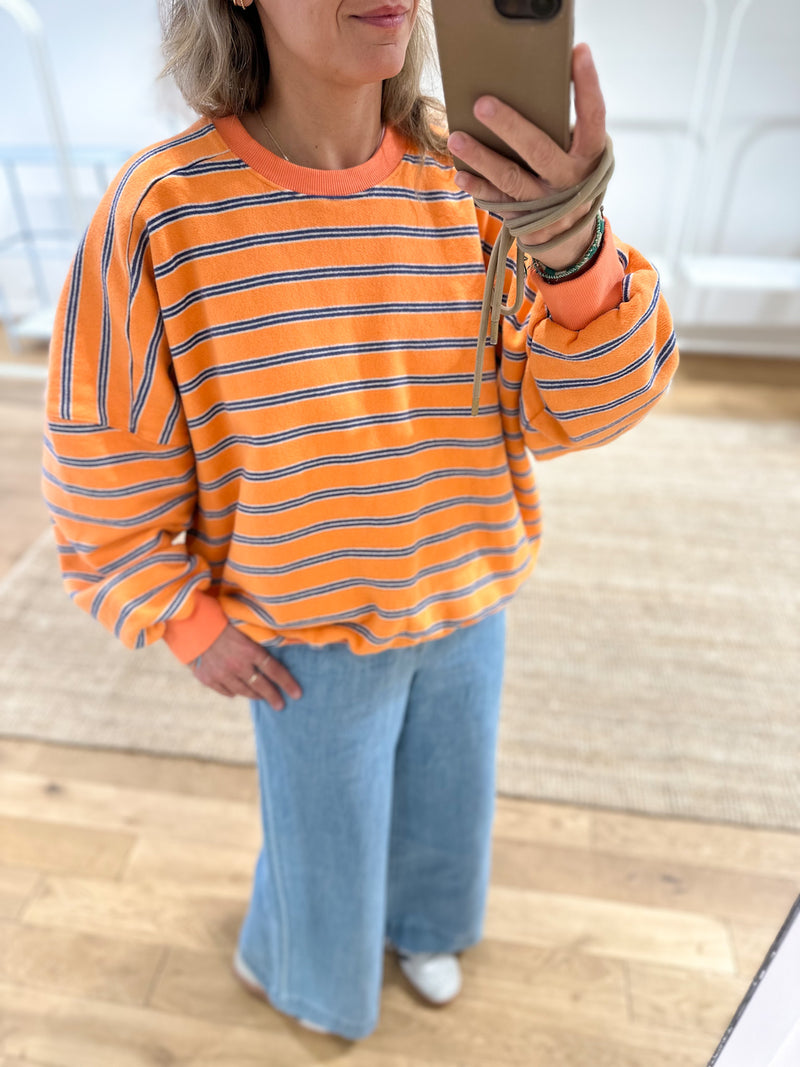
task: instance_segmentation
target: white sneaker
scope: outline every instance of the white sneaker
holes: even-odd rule
[[[462,975],[459,961],[455,955],[442,953],[407,953],[397,949],[398,962],[402,972],[415,990],[426,1002],[434,1006],[441,1007],[455,999],[462,987]]]
[[[270,1002],[268,996],[255,975],[242,958],[237,947],[233,961],[233,971],[236,976],[250,993]],[[308,1030],[330,1035],[330,1031],[307,1020],[297,1018],[298,1023]]]
[[[331,1032],[320,1026],[304,1019],[298,1018],[298,1023],[305,1028],[312,1031],[324,1034],[330,1034]]]

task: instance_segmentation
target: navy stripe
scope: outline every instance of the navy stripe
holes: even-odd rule
[[[93,599],[89,610],[93,617],[97,618],[102,605],[113,590],[121,585],[129,578],[161,564],[184,563],[188,561],[188,554],[173,551],[157,553],[150,555],[121,570],[103,584]],[[122,608],[122,616],[124,616],[131,603],[127,599]],[[141,595],[145,600],[150,598],[154,591],[149,590]]]
[[[188,557],[184,557],[186,561],[186,567],[180,572],[173,575],[167,580],[141,594],[137,597],[125,603],[122,607],[114,629],[115,636],[119,637],[127,618],[139,607],[151,600],[156,598],[159,593],[173,584],[184,576],[189,574],[192,569],[192,562]]]
[[[526,542],[528,538],[523,534],[514,545],[507,546],[479,547],[447,561],[423,567],[406,579],[348,578],[320,585],[306,587],[298,592],[284,594],[270,593],[269,604],[292,604],[305,601],[310,597],[327,596],[346,590],[363,588],[372,589],[394,590],[411,589],[423,580],[447,573],[473,562],[490,557],[495,558],[515,555]],[[227,568],[234,572],[240,570],[230,558],[227,562]],[[242,573],[252,574],[257,572],[248,569]]]
[[[246,434],[235,434],[229,435],[207,448],[196,452],[197,460],[209,459],[232,446],[240,444],[267,446],[274,444],[283,443],[330,430],[343,431],[364,427],[374,428],[379,425],[411,422],[416,419],[431,418],[440,420],[469,418],[469,409],[455,409],[451,407],[431,407],[359,416],[348,419],[303,425],[271,434],[256,435]],[[479,414],[493,414],[499,411],[498,404],[479,406]]]
[[[662,354],[661,359],[654,360],[649,380],[643,385],[631,392],[615,398],[605,403],[583,408],[556,412],[545,403],[545,410],[560,422],[570,421],[588,416],[610,411],[646,393],[650,390],[657,375],[666,359],[668,354]],[[647,349],[648,363],[653,355],[654,345]]]
[[[407,187],[382,185],[360,192],[340,195],[322,194],[305,194],[290,190],[277,190],[252,194],[239,194],[207,202],[201,201],[180,204],[151,216],[148,228],[153,233],[181,219],[224,213],[253,208],[271,208],[288,203],[299,204],[333,200],[338,201],[392,200],[427,203],[456,203],[472,199],[466,193],[456,187],[449,189],[417,190],[411,191]],[[239,161],[210,163],[203,160],[169,172],[164,177],[214,173],[218,171],[249,169],[246,163]]]
[[[156,617],[154,622],[158,623],[169,619],[176,615],[179,610],[192,594],[195,588],[208,580],[208,571],[203,569],[178,589],[174,597]],[[196,557],[191,557],[194,566],[198,561]]]
[[[360,517],[340,518],[336,520],[316,522],[304,527],[299,527],[278,535],[244,535],[235,530],[220,537],[216,537],[193,528],[190,532],[195,541],[212,546],[224,546],[230,542],[244,545],[271,546],[286,545],[313,535],[333,530],[337,531],[350,528],[365,529],[377,529],[400,526],[419,521],[423,517],[464,506],[500,507],[515,499],[513,490],[502,494],[487,496],[464,495],[451,497],[445,500],[437,500],[411,511],[391,516],[374,516],[367,519]],[[229,514],[234,509],[226,509]]]
[[[106,433],[113,428],[107,423],[102,424],[92,423],[66,422],[48,422],[48,429],[54,433],[77,434],[84,435]]]
[[[405,314],[430,316],[438,313],[477,312],[481,305],[479,300],[453,301],[401,303],[387,303],[317,307],[306,310],[279,312],[212,326],[199,331],[180,344],[171,347],[173,360],[184,356],[198,345],[212,338],[228,337],[276,326],[305,322],[324,322],[331,319]]]
[[[44,443],[45,447],[60,464],[67,467],[88,468],[115,466],[125,463],[148,461],[156,458],[160,460],[170,460],[191,452],[191,448],[187,445],[160,452],[155,455],[149,451],[140,451],[125,453],[110,453],[106,456],[98,458],[63,457],[58,454],[49,440],[45,436]],[[84,434],[92,430],[79,424],[73,424],[69,432]],[[114,431],[110,427],[104,426],[96,428],[95,432],[109,433]],[[60,432],[61,428],[60,424],[50,424],[50,429],[54,432]]]
[[[397,638],[409,638],[419,642],[434,638],[440,632],[476,623],[499,612],[518,595],[514,592],[493,602],[489,608],[485,608],[473,616],[461,617],[448,617],[428,627],[424,630],[412,632],[406,629],[399,631],[387,638],[378,639],[376,635],[362,626],[343,624],[342,629],[361,634],[368,643],[379,649],[384,647]],[[281,648],[288,644],[291,639],[278,635],[261,643],[266,647]],[[282,629],[293,630],[299,629],[300,626],[285,625]],[[529,539],[531,544],[538,540],[539,536]],[[453,599],[453,596],[442,597],[442,601]],[[520,573],[522,568],[518,568],[513,574]],[[509,572],[505,572],[501,576],[506,576]]]
[[[660,298],[661,292],[659,279],[656,284],[651,302],[643,314],[630,329],[618,337],[603,344],[579,353],[564,355],[548,348],[529,337],[526,342],[528,350],[532,353],[571,362],[583,361],[604,356],[621,347],[637,333],[656,311]]]
[[[141,573],[156,565],[184,564],[179,572],[156,587],[149,589],[133,600],[126,599],[121,608],[115,631],[118,636],[127,617],[136,606],[145,603],[158,592],[182,577],[184,572],[193,570],[193,561],[184,553],[158,553],[141,561],[135,566],[116,576],[99,590],[92,602],[90,610],[92,615],[96,617],[109,594],[126,580],[136,574]]]
[[[102,580],[97,573],[80,571],[62,570],[61,577],[63,581],[69,580],[80,581],[88,585],[95,585]]]
[[[113,250],[116,224],[115,211],[121,192],[121,185],[115,195],[102,245],[100,269],[102,309],[100,343],[96,385],[98,421],[103,422],[107,421],[107,394],[110,359],[111,334],[110,325],[110,305],[108,275]]]
[[[157,548],[161,540],[161,531],[128,552],[104,564],[95,563],[97,572],[103,576],[111,576],[120,568],[125,567],[136,560],[150,553],[153,549]],[[81,552],[94,551],[96,546],[82,546],[74,544],[76,551]]]
[[[134,397],[130,415],[130,431],[135,434],[147,399],[151,391],[158,359],[159,352],[164,338],[164,322],[159,314],[153,330],[145,355],[142,377],[138,390],[133,395],[133,387],[130,392]]]
[[[72,495],[86,498],[103,499],[122,499],[135,496],[145,492],[156,492],[168,487],[186,484],[194,479],[194,469],[190,468],[180,475],[151,480],[144,482],[133,483],[117,488],[105,488],[97,489],[64,482],[46,470],[41,473],[43,478],[63,491]]]
[[[512,529],[518,523],[518,515],[511,519],[499,523],[476,522],[466,523],[418,540],[402,549],[389,548],[385,549],[350,548],[304,557],[300,560],[273,567],[258,567],[241,564],[230,558],[226,562],[226,567],[238,573],[271,577],[294,573],[304,568],[317,566],[340,560],[363,560],[370,559],[395,561],[411,557],[423,548],[453,540],[466,534],[481,532],[498,532]],[[370,578],[369,585],[374,584]]]
[[[194,591],[198,586],[208,582],[209,572],[204,569],[179,588],[171,600],[155,618],[153,622],[163,622],[176,616],[181,607],[187,602]],[[220,586],[220,578],[215,583],[212,578],[211,586]],[[197,564],[197,559],[193,559],[194,563]]]
[[[83,279],[83,266],[88,228],[79,244],[74,260],[71,274],[69,294],[66,310],[61,365],[61,394],[59,410],[61,418],[69,419],[71,415],[72,395],[72,376],[74,357],[77,319],[80,293]]]
[[[67,509],[59,507],[52,503],[47,504],[50,510],[55,515],[90,525],[113,528],[132,528],[144,526],[163,516],[186,502],[194,501],[196,494],[192,492],[183,495],[149,510],[127,518],[118,517],[107,519],[71,511]]]
[[[366,191],[334,197],[316,196],[312,199],[328,199],[361,201],[365,199],[370,200],[383,200],[388,199],[424,203],[437,203],[446,202],[453,203],[472,200],[471,196],[457,187],[427,190],[419,189],[410,189],[404,186],[378,185]]]
[[[653,352],[653,346],[649,347],[639,358],[632,363],[610,374],[587,379],[543,379],[535,378],[538,389],[542,391],[565,390],[579,388],[589,388],[620,380],[647,363],[651,359]]]
[[[341,281],[350,278],[361,278],[414,276],[431,278],[453,276],[482,275],[486,272],[480,263],[469,263],[446,265],[432,265],[408,263],[322,267],[273,272],[247,276],[194,290],[178,301],[161,309],[163,318],[170,319],[198,301],[214,297],[273,285],[312,282],[331,279]]]
[[[221,158],[224,153],[214,153],[209,156],[202,157],[183,166],[168,171],[159,177],[159,181],[166,180],[173,177],[198,176],[235,171],[246,171],[250,169],[246,162],[238,158],[227,159]]]
[[[177,422],[182,410],[181,395],[176,391],[172,408],[164,423],[164,426],[158,442],[159,445],[165,445],[171,440]]]
[[[404,636],[419,638],[419,634],[406,631],[393,633],[382,641],[376,641],[373,633],[366,626],[349,621],[368,614],[389,621],[402,620],[411,616],[416,617],[432,605],[465,598],[471,596],[487,585],[514,577],[530,566],[527,558],[523,563],[509,571],[495,570],[470,584],[455,590],[430,594],[412,606],[392,611],[384,609],[372,601],[364,603],[344,612],[312,617],[295,627],[277,622],[274,617],[250,596],[241,591],[238,597],[271,629],[291,630],[335,623],[362,635],[366,640],[375,645],[386,644]],[[454,621],[447,619],[430,627],[426,633],[432,634],[444,629],[451,629]],[[492,614],[497,608],[496,602],[487,614]],[[500,602],[504,603],[512,598],[513,594]]]
[[[567,454],[576,450],[572,447],[557,445],[544,448],[532,448],[531,450],[536,458],[548,457],[552,458],[556,455]],[[620,429],[603,437],[590,445],[583,448],[595,448],[611,442],[619,437],[623,434],[637,425],[639,420],[634,418],[632,422],[627,423]]]
[[[240,160],[228,161],[220,160],[221,153],[212,153],[212,155],[200,157],[181,167],[170,169],[152,178],[141,191],[135,208],[131,214],[132,219],[150,191],[160,183],[172,177],[183,177],[212,174],[220,171],[247,170],[247,164]],[[147,221],[132,258],[128,246],[129,260],[129,272],[132,279],[130,289],[131,303],[138,289],[144,252],[149,241],[150,223]],[[157,150],[136,159],[136,165],[165,149],[163,145],[157,146]],[[184,141],[193,141],[197,135],[203,137],[214,127],[206,126],[199,134],[188,137]],[[183,140],[170,141],[166,147],[171,148]],[[114,199],[115,206],[122,185]],[[132,171],[122,181],[126,181]]]
[[[153,234],[177,221],[188,218],[199,218],[205,216],[220,215],[233,211],[270,207],[286,203],[307,201],[312,198],[290,191],[281,191],[279,192],[261,192],[249,195],[236,195],[213,201],[184,203],[153,215],[148,220],[148,230]]]
[[[149,230],[154,233],[175,222],[185,219],[254,208],[271,208],[288,203],[300,204],[334,200],[339,201],[389,200],[428,203],[456,203],[472,199],[459,189],[410,190],[401,186],[377,186],[369,190],[345,195],[303,194],[289,190],[272,191],[253,194],[239,194],[207,202],[199,201],[181,204],[153,215],[149,221]],[[169,176],[187,174],[205,174],[228,169],[247,169],[246,163],[215,165],[207,164],[203,167],[192,165],[171,172]]]
[[[453,478],[469,478],[477,482],[484,480],[489,481],[508,473],[508,468],[506,463],[497,467],[482,469],[472,467],[456,468],[446,468],[427,472],[414,478],[364,486],[348,485],[333,487],[315,491],[293,498],[284,497],[271,504],[256,505],[237,500],[232,507],[237,513],[264,516],[282,514],[314,503],[344,498],[377,498]],[[201,507],[202,514],[209,519],[219,518],[230,513],[231,504],[217,511]],[[366,520],[367,525],[372,521],[369,516]]]
[[[503,439],[501,435],[473,439],[451,438],[440,438],[423,440],[412,444],[393,448],[375,449],[357,453],[328,453],[285,466],[272,468],[266,471],[255,471],[240,467],[231,468],[219,477],[211,481],[199,481],[199,489],[211,492],[236,479],[252,483],[279,482],[307,471],[345,464],[354,467],[360,464],[397,459],[425,452],[453,448],[485,451],[500,444]]]
[[[615,439],[627,430],[636,426],[646,412],[650,410],[667,391],[668,387],[652,396],[643,404],[608,424],[602,427],[591,430],[581,435],[569,436],[570,446],[557,446],[545,449],[532,449],[534,455],[545,454],[552,452],[568,452],[575,448],[597,447],[602,444]],[[607,435],[587,446],[585,442],[600,432]],[[528,422],[523,413],[522,420],[526,428],[533,433],[539,433]],[[607,431],[624,423],[623,428],[609,435]]]
[[[428,154],[423,155],[407,154],[402,157],[403,161],[422,166],[435,168],[444,171],[449,171],[456,172],[452,163],[443,163],[432,156]]]
[[[475,229],[471,226],[434,227],[392,226],[373,225],[358,227],[314,227],[295,230],[259,233],[225,241],[197,244],[171,257],[154,268],[156,278],[161,279],[183,264],[209,256],[213,256],[271,245],[307,241],[351,238],[359,241],[410,238],[425,238],[440,239],[474,235]]]
[[[227,362],[223,365],[207,367],[182,384],[181,391],[185,396],[207,381],[216,378],[246,372],[257,372],[270,367],[288,366],[295,363],[323,360],[361,355],[419,351],[434,354],[440,351],[468,350],[464,339],[448,337],[414,340],[376,339],[368,342],[346,343],[324,347],[317,346],[259,357]],[[473,343],[470,339],[469,348],[474,360]]]
[[[384,378],[360,379],[283,392],[273,396],[255,396],[240,400],[220,401],[209,406],[198,416],[187,420],[190,428],[195,429],[207,424],[223,412],[229,412],[283,408],[290,404],[316,399],[331,398],[342,395],[355,395],[372,391],[392,390],[412,386],[447,386],[473,382],[473,371],[458,374],[422,375],[406,375]]]
[[[101,422],[107,419],[107,394],[111,343],[108,283],[108,272],[115,241],[116,223],[116,214],[120,200],[132,175],[147,161],[180,145],[204,138],[211,127],[207,126],[192,134],[164,142],[135,158],[119,181],[111,202],[102,248],[100,269],[102,297],[102,320],[97,382],[98,415]],[[144,197],[144,192],[139,199],[139,204]]]
[[[507,348],[508,347],[503,346],[502,351],[502,359],[513,363],[526,362],[527,360],[527,355],[525,351],[520,352],[516,352]]]
[[[650,410],[667,391],[668,387],[663,390],[648,397],[645,403],[602,427],[587,432],[570,439],[580,444],[599,433],[601,433],[625,423],[631,428],[638,423],[646,412]],[[628,422],[631,418],[635,419],[633,423]],[[603,438],[604,441],[614,438]]]

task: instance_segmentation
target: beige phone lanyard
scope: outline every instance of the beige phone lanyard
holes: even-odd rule
[[[475,366],[471,415],[477,416],[487,332],[490,322],[491,329],[488,341],[493,346],[497,343],[500,315],[515,315],[522,305],[526,272],[524,258],[526,252],[536,258],[571,237],[586,225],[586,218],[594,216],[601,207],[615,165],[612,140],[607,136],[604,152],[595,170],[580,184],[541,199],[515,203],[514,209],[525,213],[519,217],[504,222],[495,242],[488,265]],[[536,245],[522,244],[518,238],[527,231],[542,229],[556,222],[585,203],[592,203],[589,212],[569,229],[546,242]],[[502,279],[509,248],[517,238],[517,255],[515,301],[513,307],[504,300]],[[475,198],[475,204],[495,214],[509,209],[509,202],[494,202]]]

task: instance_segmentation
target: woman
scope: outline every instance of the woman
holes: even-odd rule
[[[578,184],[596,167],[606,142],[602,96],[589,50],[579,45],[574,58],[577,123],[569,154],[498,100],[479,100],[475,114],[531,164],[529,173],[455,131],[446,144],[418,84],[428,32],[413,0],[171,0],[162,10],[168,68],[201,118],[186,131],[137,155],[120,171],[92,220],[64,288],[51,357],[44,481],[68,592],[132,649],[163,639],[200,681],[221,693],[251,698],[265,835],[234,967],[248,987],[312,1027],[358,1040],[377,1026],[385,938],[415,990],[429,1003],[444,1004],[460,991],[458,954],[480,940],[489,880],[496,738],[502,680],[505,607],[533,568],[541,531],[531,452],[541,460],[601,445],[634,426],[664,393],[677,364],[674,336],[655,270],[583,203],[557,223],[522,234],[534,246],[570,230],[572,235],[530,266],[519,309],[505,319],[499,344],[484,353],[476,417],[468,409],[487,260],[503,219],[476,206],[473,197],[517,205]],[[455,174],[448,147],[481,175]]]

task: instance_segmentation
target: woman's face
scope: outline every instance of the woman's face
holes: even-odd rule
[[[355,87],[382,81],[399,73],[402,67],[408,42],[416,17],[419,0],[256,0],[263,25],[272,67],[279,73],[291,66],[317,80],[343,86]]]

